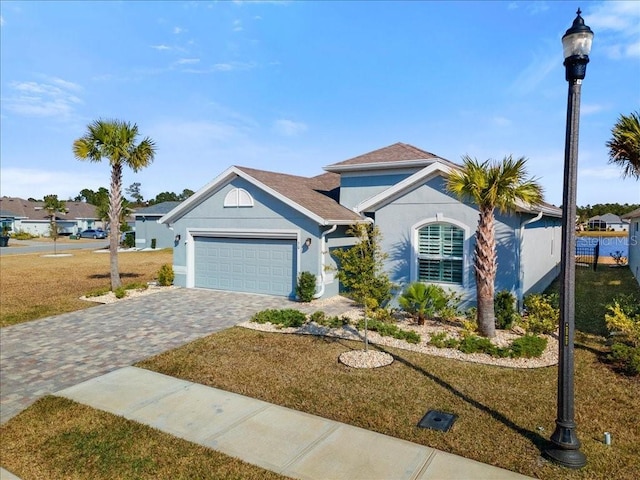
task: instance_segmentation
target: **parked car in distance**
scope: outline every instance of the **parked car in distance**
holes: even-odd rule
[[[88,229],[81,232],[79,236],[82,238],[103,239],[107,238],[107,234],[105,231],[101,230],[92,229]]]

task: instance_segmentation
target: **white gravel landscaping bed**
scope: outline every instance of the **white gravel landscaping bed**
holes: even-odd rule
[[[369,331],[367,336],[369,343],[389,347],[407,350],[430,355],[455,359],[463,361],[515,368],[536,368],[552,366],[558,364],[558,344],[556,336],[543,335],[548,340],[546,349],[540,357],[534,358],[500,358],[481,353],[466,354],[456,349],[446,348],[438,348],[427,343],[432,335],[445,331],[451,336],[459,336],[462,329],[456,326],[434,321],[428,321],[423,325],[400,321],[399,326],[404,329],[414,331],[420,335],[421,343],[413,344],[387,336],[381,336],[377,332]],[[310,322],[300,327],[279,328],[269,323],[261,324],[248,321],[238,324],[242,327],[255,330],[285,334],[296,334],[325,336],[349,340],[364,341],[364,331],[358,331],[353,325],[333,329]],[[378,366],[376,362],[385,361],[371,354],[368,356],[352,354],[349,365],[358,368],[372,368],[368,363]],[[503,347],[522,335],[509,331],[497,330],[493,343]],[[349,312],[349,318],[354,319],[354,311]]]

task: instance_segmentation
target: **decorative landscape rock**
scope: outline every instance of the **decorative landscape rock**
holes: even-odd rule
[[[352,368],[376,368],[390,365],[393,361],[393,357],[387,353],[374,350],[353,350],[342,353],[339,357],[340,362]]]

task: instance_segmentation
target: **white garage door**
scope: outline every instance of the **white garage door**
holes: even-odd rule
[[[243,238],[195,237],[194,247],[195,267],[195,287],[283,296],[293,296],[295,291],[296,271],[296,240]]]

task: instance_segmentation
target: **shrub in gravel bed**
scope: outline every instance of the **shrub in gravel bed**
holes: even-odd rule
[[[421,339],[420,335],[413,331],[407,331],[399,328],[397,325],[385,322],[381,322],[376,320],[370,320],[368,323],[368,330],[375,331],[382,336],[390,336],[394,338],[407,341],[409,343],[415,344],[420,343]],[[364,329],[364,320],[359,320],[357,327],[359,329]]]
[[[317,311],[310,315],[310,321],[314,322],[319,325],[331,328],[340,328],[344,326],[349,324],[350,321],[348,317],[344,316],[341,317],[335,316],[328,317],[323,311]]]
[[[271,323],[280,328],[293,327],[299,327],[306,323],[306,315],[298,310],[292,309],[268,309],[258,312],[252,316],[251,321],[262,324],[267,323]]]
[[[511,345],[509,355],[514,358],[519,358],[523,357],[528,358],[540,357],[545,350],[548,342],[546,338],[545,338],[530,334],[524,336],[514,340]]]

